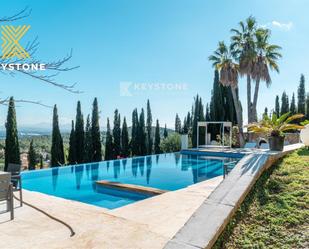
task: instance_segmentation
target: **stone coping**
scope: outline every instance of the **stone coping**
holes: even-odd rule
[[[100,186],[112,189],[120,190],[128,192],[131,192],[139,194],[152,196],[162,194],[168,192],[167,190],[163,190],[155,188],[142,186],[138,185],[130,184],[126,184],[118,182],[103,180],[98,180],[100,181],[96,181],[96,184],[100,185]]]
[[[270,151],[254,151],[250,154],[243,157],[226,178],[209,196],[196,211],[186,223],[164,247],[166,249],[186,249],[211,248],[214,244],[219,236],[225,228],[231,218],[237,210],[261,174],[272,165],[275,161],[299,148],[303,147],[303,144],[292,144],[284,147],[284,151],[280,152]]]

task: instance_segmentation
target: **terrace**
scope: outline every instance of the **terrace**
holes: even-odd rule
[[[9,213],[1,214],[1,223],[0,248],[7,248],[137,248],[210,248],[257,179],[263,171],[279,158],[301,147],[303,144],[293,144],[285,147],[284,152],[275,152],[259,150],[246,151],[244,156],[227,177],[223,181],[223,176],[218,176],[177,190],[164,193],[114,209],[109,209],[32,191],[24,190],[24,201],[40,209],[67,224],[76,234],[70,238],[71,232],[67,227],[42,213],[26,205],[18,207],[19,203],[15,200],[15,220],[9,221]],[[206,148],[196,150],[192,153],[205,153]],[[240,152],[230,149],[222,153]]]

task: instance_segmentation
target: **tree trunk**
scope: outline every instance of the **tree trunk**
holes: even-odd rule
[[[248,123],[254,122],[253,121],[252,107],[251,96],[251,79],[250,75],[247,75],[247,109],[248,119]]]
[[[253,109],[253,118],[254,118],[253,122],[257,122],[257,103],[258,97],[259,87],[260,81],[261,80],[257,79],[255,84],[255,88],[253,102],[252,111]]]
[[[239,139],[240,147],[242,147],[244,146],[244,142],[243,125],[243,113],[241,103],[240,103],[238,95],[236,91],[236,88],[232,87],[231,88],[233,99],[234,104],[236,112],[237,124],[239,131]]]

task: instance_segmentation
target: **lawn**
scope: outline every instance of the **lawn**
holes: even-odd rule
[[[267,248],[309,248],[309,151],[306,149],[302,149],[282,159],[262,175],[257,182],[254,187],[232,219],[223,233],[219,238],[214,248],[260,248],[258,249]]]

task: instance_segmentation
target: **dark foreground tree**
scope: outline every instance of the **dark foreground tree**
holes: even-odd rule
[[[53,114],[53,122],[52,137],[51,156],[51,167],[55,167],[60,166],[64,164],[64,157],[63,140],[60,131],[59,127],[58,114],[57,107],[58,106],[54,105]]]
[[[18,137],[17,125],[14,99],[15,98],[11,97],[9,102],[7,118],[6,125],[6,130],[5,151],[5,164],[4,169],[6,172],[9,163],[21,164],[20,163],[20,153]]]
[[[28,154],[28,169],[31,170],[35,170],[36,160],[36,154],[33,144],[33,138],[30,143]]]
[[[103,160],[102,159],[102,154],[101,135],[99,121],[99,114],[97,98],[95,98],[93,103],[92,116],[91,129],[92,149],[92,157],[91,161],[96,162]]]

